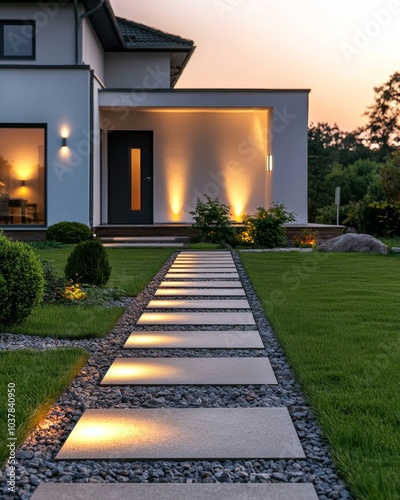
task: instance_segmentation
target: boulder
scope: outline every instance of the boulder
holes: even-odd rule
[[[353,252],[376,253],[387,254],[388,250],[386,245],[385,245],[379,240],[367,234],[359,234],[347,233],[329,240],[319,245],[318,248],[320,251],[331,252]]]

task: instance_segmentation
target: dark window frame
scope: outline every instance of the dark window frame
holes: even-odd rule
[[[6,225],[1,226],[2,229],[6,228],[7,229],[24,228],[22,229],[37,228],[47,228],[48,212],[48,184],[47,180],[48,170],[48,123],[12,123],[0,122],[0,130],[5,128],[12,129],[31,129],[36,128],[43,129],[44,133],[44,200],[43,198],[44,206],[44,224],[28,224],[24,223],[12,225],[4,226]]]
[[[35,21],[27,20],[6,20],[2,19],[0,22],[0,60],[36,60],[36,25]],[[21,56],[15,55],[4,55],[4,26],[31,26],[32,28],[31,49],[32,55],[25,55]]]

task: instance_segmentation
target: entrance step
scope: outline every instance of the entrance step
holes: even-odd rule
[[[175,408],[157,409],[126,409],[86,410],[72,431],[56,457],[57,460],[189,460],[259,459],[304,459],[305,455],[287,409],[283,408],[256,408],[209,408],[179,409]]]
[[[164,312],[160,313],[156,312],[144,312],[136,323],[139,325],[255,325],[255,321],[252,313],[250,312],[194,312]]]
[[[124,346],[125,349],[133,348],[138,349],[169,349],[167,348],[180,349],[265,349],[258,331],[149,331],[145,332],[137,331],[131,334]]]
[[[161,236],[150,236],[148,237],[101,237],[101,241],[106,248],[119,248],[142,247],[150,247],[187,248],[189,245],[189,237]]]
[[[311,483],[264,483],[260,484],[246,483],[215,483],[211,484],[199,483],[118,483],[111,484],[103,483],[99,484],[91,483],[80,484],[56,483],[41,483],[32,497],[32,500],[76,499],[117,500],[152,500],[156,499],[165,500],[177,500],[181,499],[192,500],[226,500],[230,499],[239,500],[319,500],[314,487]]]
[[[233,357],[205,358],[191,358],[118,358],[114,361],[101,382],[100,385],[190,385],[276,385],[277,381],[268,358],[237,358]]]

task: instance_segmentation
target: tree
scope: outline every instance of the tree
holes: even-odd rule
[[[309,128],[309,134],[308,145],[309,149],[308,166],[309,219],[312,223],[314,221],[320,208],[333,203],[334,199],[334,192],[337,181],[332,173],[341,171],[349,165],[353,164],[358,160],[376,159],[376,152],[371,151],[367,146],[362,136],[362,130],[358,129],[351,132],[341,131],[336,124],[332,126],[327,123],[317,123],[317,125],[311,124]]]
[[[379,149],[381,154],[385,156],[396,148],[400,146],[400,72],[395,72],[385,84],[374,88],[375,95],[373,104],[367,108],[365,115],[368,116],[368,122],[364,129],[371,148]]]
[[[388,202],[395,203],[400,203],[400,150],[394,152],[388,156],[385,162],[381,167],[380,174],[380,183],[383,190],[386,196]]]

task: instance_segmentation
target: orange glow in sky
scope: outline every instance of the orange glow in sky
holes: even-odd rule
[[[115,14],[193,40],[197,47],[176,88],[310,88],[310,122],[325,121],[338,124],[342,130],[351,130],[365,123],[364,113],[373,100],[373,87],[386,82],[391,74],[400,69],[400,0],[336,0],[332,2],[316,0],[148,0],[111,0]]]

